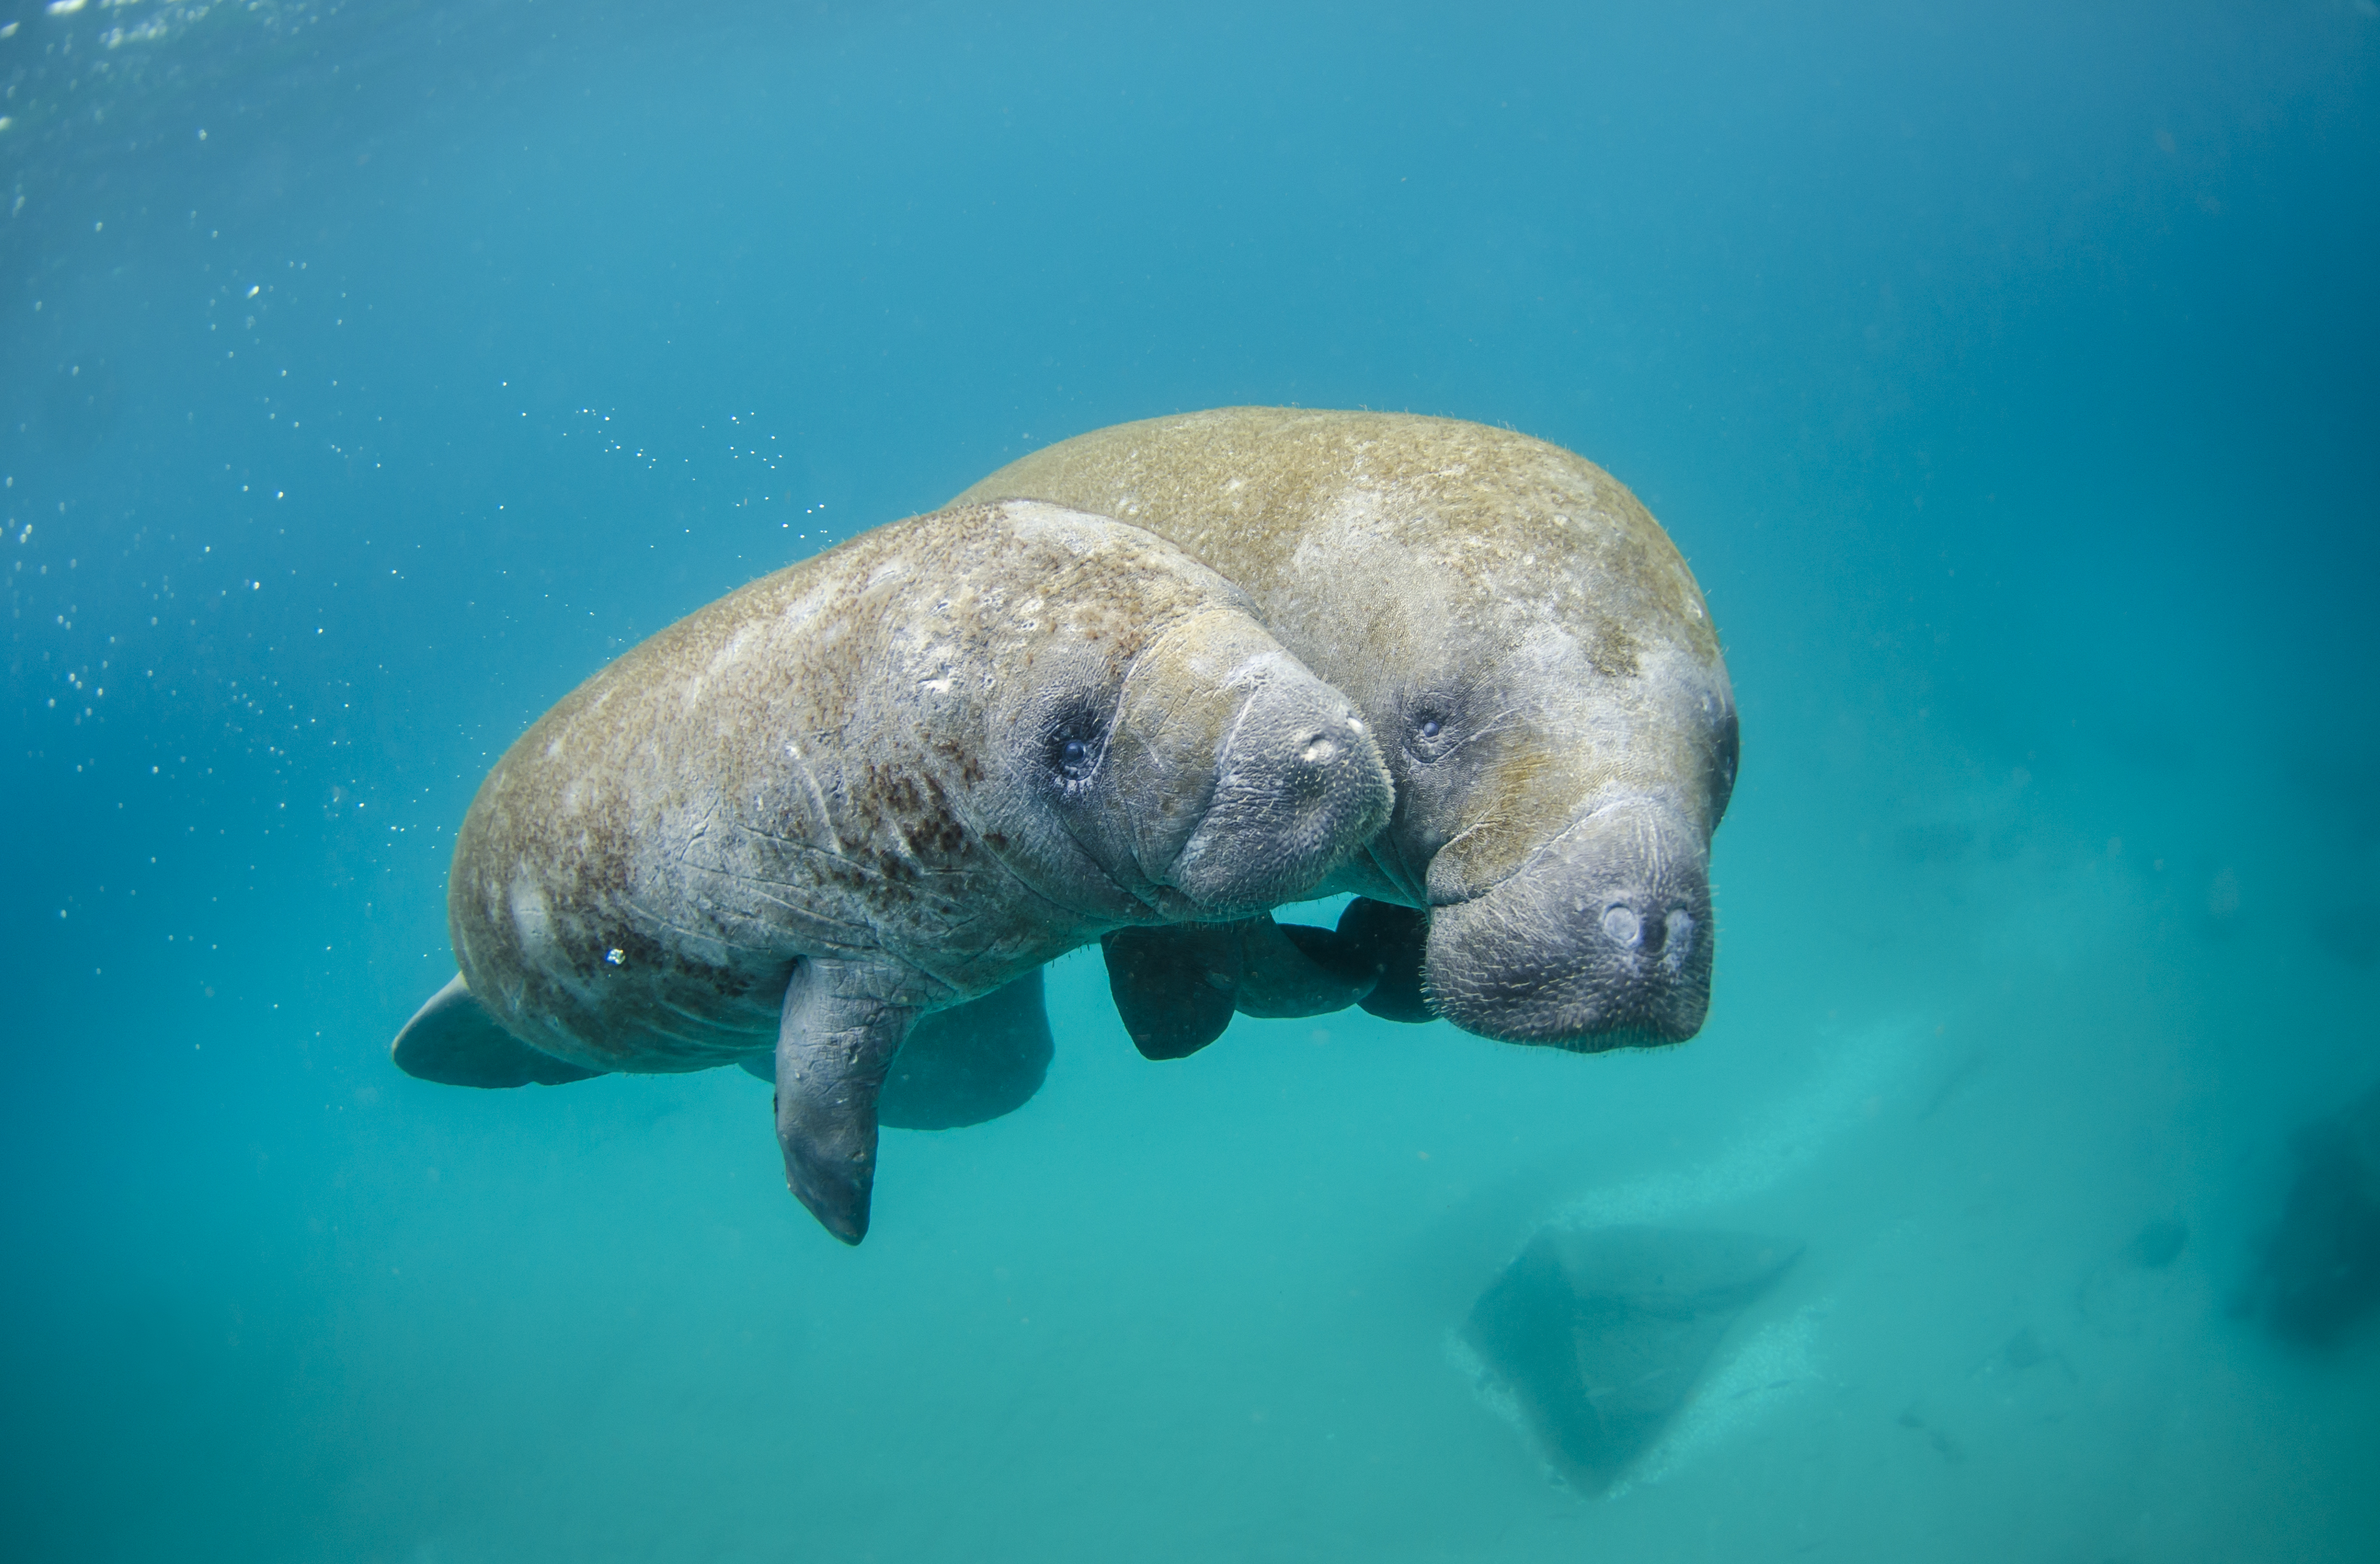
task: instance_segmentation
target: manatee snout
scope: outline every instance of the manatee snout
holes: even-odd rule
[[[1352,704],[1330,686],[1284,658],[1243,703],[1219,757],[1219,772],[1210,805],[1176,859],[1170,877],[1175,887],[1203,907],[1221,912],[1254,911],[1291,899],[1310,888],[1387,822],[1394,801],[1390,777],[1366,726]]]
[[[1477,895],[1431,909],[1425,971],[1427,989],[1436,1011],[1466,1031],[1503,1040],[1590,1051],[1681,1042],[1699,1030],[1707,1010],[1714,949],[1706,839],[1681,812],[1657,800],[1640,799],[1608,805],[1579,820],[1511,876]]]

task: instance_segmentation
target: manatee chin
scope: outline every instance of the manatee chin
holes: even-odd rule
[[[1466,1031],[1498,1039],[1587,1052],[1681,1042],[1699,1030],[1707,1010],[1714,949],[1706,846],[1684,815],[1657,799],[1631,799],[1605,806],[1577,821],[1507,878],[1475,895],[1431,909],[1424,978],[1433,1009]]]

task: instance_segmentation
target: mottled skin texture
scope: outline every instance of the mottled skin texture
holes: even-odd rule
[[[1044,504],[968,505],[883,527],[729,595],[636,648],[559,703],[509,750],[482,784],[459,835],[448,901],[454,945],[470,994],[521,1042],[589,1070],[660,1072],[710,1068],[776,1047],[781,1134],[796,1194],[849,1242],[864,1233],[876,1138],[875,1098],[893,1053],[918,1015],[977,999],[1111,928],[1243,914],[1295,894],[1328,873],[1387,816],[1390,784],[1375,748],[1345,700],[1283,653],[1231,585],[1147,532]]]
[[[1405,415],[1235,407],[1120,426],[1075,438],[1020,460],[967,491],[965,500],[1033,496],[1111,515],[1169,538],[1245,589],[1286,647],[1356,701],[1378,738],[1397,784],[1394,819],[1330,887],[1430,912],[1426,978],[1432,1005],[1459,1024],[1491,1037],[1585,1049],[1685,1037],[1702,1024],[1712,953],[1706,849],[1734,782],[1737,717],[1717,636],[1696,583],[1666,535],[1626,488],[1577,455],[1504,430]]]

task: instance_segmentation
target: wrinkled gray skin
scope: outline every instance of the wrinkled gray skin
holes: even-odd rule
[[[1357,702],[1396,779],[1394,818],[1327,886],[1428,912],[1424,986],[1430,1006],[1461,1027],[1490,1037],[1583,1050],[1682,1040],[1699,1029],[1707,1009],[1713,947],[1707,848],[1735,781],[1738,718],[1716,635],[1694,579],[1658,525],[1626,489],[1585,459],[1526,436],[1466,422],[1387,414],[1237,407],[1118,426],[1067,441],[1020,460],[967,491],[967,501],[1033,496],[1113,515],[1167,537],[1246,590],[1283,645]]]
[[[1286,654],[1226,581],[1145,531],[1046,504],[965,505],[883,527],[729,595],[636,648],[560,702],[510,749],[483,782],[459,833],[448,905],[461,978],[425,1008],[395,1046],[401,1067],[463,1085],[509,1085],[609,1071],[678,1072],[737,1062],[773,1044],[779,1132],[792,1189],[829,1230],[850,1243],[865,1236],[876,1157],[879,1094],[896,1052],[918,1017],[992,993],[1066,951],[1118,927],[1232,916],[1294,896],[1325,877],[1387,818],[1390,785],[1376,748],[1348,701]]]

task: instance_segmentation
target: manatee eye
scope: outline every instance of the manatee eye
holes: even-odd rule
[[[1087,711],[1071,712],[1050,726],[1044,738],[1044,763],[1053,781],[1070,791],[1083,784],[1097,772],[1100,757],[1099,726]]]
[[[1434,702],[1411,709],[1406,712],[1404,747],[1415,758],[1426,763],[1433,761],[1452,744],[1451,721],[1445,709]]]

